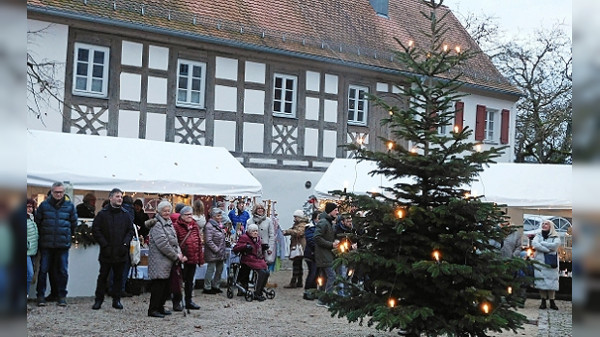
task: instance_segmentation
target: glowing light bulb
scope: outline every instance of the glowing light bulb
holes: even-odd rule
[[[348,277],[351,277],[353,275],[354,271],[353,269],[349,269],[347,273]]]
[[[418,148],[415,147],[411,148],[410,152],[413,154],[416,154],[417,153],[417,149]]]
[[[434,259],[438,262],[440,262],[441,257],[441,253],[437,250],[434,250],[432,256],[433,254]]]
[[[388,306],[391,308],[395,307],[396,304],[396,300],[393,298],[389,298],[388,302]]]
[[[448,48],[448,45],[444,45],[443,47],[443,51],[446,52],[447,52]]]
[[[393,111],[391,110],[388,111],[388,112],[391,117],[393,115]]]
[[[475,149],[477,152],[481,152],[482,150],[482,146],[481,144],[477,144],[475,145]]]
[[[454,127],[454,133],[459,133],[459,128],[456,124]]]
[[[489,313],[491,309],[491,305],[489,303],[485,302],[481,305],[481,310],[486,314],[488,314]]]
[[[388,150],[392,150],[394,145],[393,142],[392,143],[391,141],[387,143],[387,146]]]
[[[512,289],[513,291],[512,287],[509,286],[507,289],[508,294],[512,294]]]
[[[357,142],[359,145],[362,145],[364,141],[362,137],[358,137]]]
[[[466,198],[464,199],[469,199],[471,196],[470,192],[465,192],[464,197]]]
[[[409,40],[408,42],[408,46],[411,47],[412,47],[414,43],[413,40]]]
[[[533,249],[530,247],[526,249],[527,258],[528,257],[532,257],[533,253]]]
[[[323,279],[322,277],[318,277],[317,280],[316,280],[319,287],[323,285]]]
[[[400,219],[402,219],[404,216],[404,210],[402,209],[398,209],[396,212],[397,217]]]
[[[461,47],[460,46],[456,46],[455,49],[457,53],[460,53],[461,51]]]

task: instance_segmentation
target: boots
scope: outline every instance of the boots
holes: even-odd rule
[[[298,288],[302,288],[303,286],[303,284],[301,279],[300,276],[297,280],[296,287]]]
[[[547,307],[546,303],[546,299],[542,299],[541,302],[541,306],[540,304],[539,309],[546,309]]]
[[[123,309],[123,305],[121,303],[119,298],[113,298],[112,305],[113,308],[118,309]]]
[[[98,310],[100,309],[103,302],[102,300],[96,299],[94,305],[92,307],[93,310]]]
[[[558,307],[556,305],[554,300],[552,298],[550,301],[550,309],[557,310],[558,310]]]
[[[284,288],[294,288],[298,287],[296,285],[296,277],[292,277],[291,282],[290,280],[290,284],[284,286]]]

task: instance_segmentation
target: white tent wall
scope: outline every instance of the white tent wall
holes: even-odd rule
[[[259,180],[262,185],[263,191],[263,197],[269,199],[277,201],[275,208],[278,214],[279,222],[282,229],[287,229],[291,227],[293,220],[292,214],[294,210],[302,209],[309,196],[316,193],[314,188],[317,182],[322,177],[323,172],[281,170],[265,169],[249,169],[252,174]],[[306,181],[311,181],[311,187],[307,189],[305,186]]]
[[[507,205],[513,208],[527,209],[532,211],[544,209],[546,213],[552,212],[565,214],[572,211],[572,197],[571,192],[572,174],[570,165],[499,163],[486,166],[469,188],[474,196],[483,196],[482,200]],[[365,194],[377,189],[381,186],[388,186],[392,184],[388,179],[380,175],[372,176],[368,173],[377,167],[375,162],[369,161],[358,162],[353,159],[335,159],[314,188],[318,196],[327,196],[331,190],[341,190],[346,186],[349,192],[357,194]],[[401,178],[408,183],[410,178]],[[517,212],[514,217],[518,217]]]

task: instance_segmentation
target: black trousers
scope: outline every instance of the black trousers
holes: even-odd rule
[[[258,274],[257,279],[255,286],[255,294],[260,295],[261,295],[264,288],[267,282],[270,272],[266,269],[261,269],[259,270],[254,270],[254,272]]]
[[[112,263],[100,262],[100,268],[95,294],[95,299],[102,301],[104,300],[105,293],[107,286],[107,281],[110,271],[112,271],[114,276],[114,282],[119,285],[121,284],[123,275],[124,262]],[[121,288],[116,286],[113,290],[113,299],[118,301],[121,297]]]
[[[149,305],[148,313],[151,313],[155,311],[160,312],[164,311],[164,305],[167,299],[171,292],[170,289],[170,279],[153,279],[151,282],[151,293]]]
[[[193,289],[194,289],[194,277],[196,269],[196,264],[183,264],[182,277],[184,283],[185,299],[185,303],[187,304],[191,302]],[[173,299],[173,303],[179,303],[181,300],[181,294],[178,295],[174,294]]]

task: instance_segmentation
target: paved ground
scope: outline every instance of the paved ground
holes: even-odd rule
[[[317,307],[314,301],[302,300],[302,289],[283,289],[282,286],[289,281],[292,271],[285,270],[272,274],[272,281],[278,284],[276,298],[265,302],[247,302],[237,296],[230,300],[224,295],[203,295],[198,289],[193,300],[203,308],[198,311],[193,311],[185,318],[180,312],[164,319],[150,318],[146,316],[149,294],[122,299],[125,309],[121,311],[110,308],[110,297],[99,311],[92,311],[93,298],[68,298],[69,305],[65,308],[59,307],[50,302],[47,307],[39,308],[33,302],[29,302],[27,317],[27,332],[29,336],[82,336],[86,335],[103,336],[137,335],[142,336],[251,336],[270,337],[297,336],[301,337],[314,336],[397,337],[396,332],[390,333],[381,332],[369,327],[347,322],[345,318],[331,317],[325,308]],[[572,336],[572,309],[571,302],[557,301],[560,311],[538,309],[540,301],[536,299],[527,299],[525,308],[518,310],[529,318],[529,323],[516,333],[508,332],[492,335],[498,337],[530,336],[535,337],[559,337]]]

